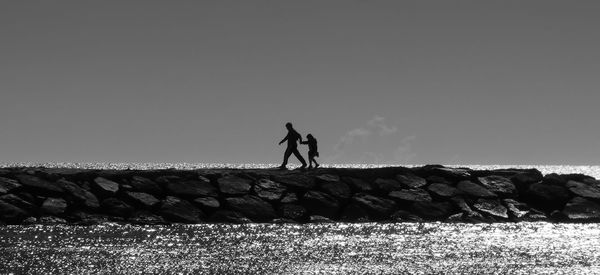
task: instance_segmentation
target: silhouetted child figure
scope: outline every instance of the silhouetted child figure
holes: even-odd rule
[[[319,155],[317,147],[317,140],[311,135],[313,134],[308,134],[307,137],[307,141],[301,141],[301,144],[307,144],[309,148],[308,156],[309,160],[309,169],[312,168],[312,165],[314,161],[315,167],[316,168],[320,167],[318,166],[320,165],[316,162],[315,157],[319,157]]]

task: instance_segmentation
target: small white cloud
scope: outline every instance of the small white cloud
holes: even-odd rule
[[[402,137],[398,127],[388,125],[384,117],[376,116],[367,122],[365,126],[356,128],[349,131],[339,139],[338,143],[334,147],[334,155],[325,159],[326,162],[337,163],[366,163],[389,164],[401,164],[410,162],[416,155],[412,150],[411,142],[415,140],[416,136],[410,136]]]
[[[369,135],[373,134],[371,132],[366,129],[361,128],[357,128],[350,131],[340,138],[339,142],[336,144],[334,150],[337,151],[343,150],[345,146],[352,143],[357,139],[366,139]]]
[[[379,116],[375,116],[374,118],[367,122],[367,125],[371,127],[369,128],[374,128],[380,136],[382,136],[395,133],[399,130],[397,127],[392,127],[388,126],[385,122],[385,118]]]

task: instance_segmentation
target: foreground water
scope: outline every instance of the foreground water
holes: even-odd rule
[[[0,228],[0,266],[3,273],[38,273],[42,274],[91,273],[275,273],[301,274],[332,273],[336,274],[359,273],[364,274],[433,273],[586,274],[600,272],[600,225],[588,224],[514,223],[502,224],[453,224],[431,223],[365,224],[337,224],[284,225],[253,224],[247,225],[185,225],[163,226],[104,225],[87,227],[67,226],[8,226]]]

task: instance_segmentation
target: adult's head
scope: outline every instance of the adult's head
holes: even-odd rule
[[[292,130],[293,128],[292,123],[289,122],[288,121],[285,125],[288,130]]]

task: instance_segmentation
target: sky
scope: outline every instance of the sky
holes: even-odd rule
[[[551,164],[600,165],[600,31],[600,1],[517,1],[285,1],[3,1],[0,5],[0,162],[183,162],[206,163],[280,163],[285,147],[276,145],[286,134],[284,124],[289,121],[304,136],[310,132],[318,139],[321,163],[430,164]],[[307,147],[299,148],[306,155]]]

